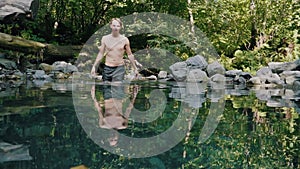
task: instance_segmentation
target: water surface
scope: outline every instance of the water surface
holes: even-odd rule
[[[38,81],[34,83],[28,82],[0,92],[0,138],[2,149],[0,153],[0,168],[34,168],[38,169],[49,168],[69,168],[81,165],[91,168],[275,168],[300,168],[299,117],[299,92],[291,89],[276,89],[248,88],[244,86],[229,86],[218,88],[197,85],[196,90],[194,84],[181,84],[174,82],[141,82],[129,83],[124,86],[124,92],[122,96],[124,113],[133,99],[134,107],[128,118],[128,122],[122,130],[115,130],[128,137],[143,138],[155,136],[165,132],[173,125],[184,107],[197,111],[195,120],[187,118],[187,123],[183,123],[188,131],[182,140],[169,150],[154,156],[142,158],[130,158],[114,154],[100,146],[101,141],[97,142],[82,124],[82,117],[89,121],[89,125],[95,130],[101,129],[99,122],[100,117],[91,101],[92,96],[89,90],[93,88],[93,83],[74,84],[78,90],[77,95],[72,94],[73,83],[69,81],[47,82]],[[105,84],[95,83],[95,97],[100,105],[104,104],[108,94],[104,92]],[[94,111],[83,113],[74,108],[74,97],[90,104],[82,104],[81,107],[89,107]],[[213,131],[209,136],[205,137],[201,134],[207,123]],[[144,151],[153,147],[145,145]],[[142,117],[136,112],[143,111]],[[108,138],[98,138],[104,142]],[[215,109],[221,111],[212,111],[213,104]]]

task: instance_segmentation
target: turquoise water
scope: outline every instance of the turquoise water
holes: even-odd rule
[[[299,115],[299,103],[297,91],[281,89],[257,89],[233,86],[215,89],[205,86],[189,84],[178,84],[174,82],[139,82],[123,85],[121,91],[114,87],[116,94],[105,91],[105,85],[98,83],[73,84],[68,81],[46,83],[24,84],[0,92],[0,139],[2,147],[0,151],[0,168],[23,168],[27,169],[34,168],[38,169],[49,168],[68,168],[83,165],[89,168],[204,168],[300,168]],[[155,146],[145,142],[138,153],[146,155],[142,158],[135,158],[130,149],[131,143],[125,142],[128,146],[122,146],[122,139],[118,140],[112,147],[119,148],[120,155],[108,150],[104,142],[110,139],[100,133],[107,129],[101,129],[105,124],[99,125],[100,118],[92,98],[91,90],[94,85],[95,98],[104,112],[106,99],[118,97],[122,100],[122,113],[126,111],[132,101],[134,106],[131,110],[124,128],[116,131],[120,134],[130,137],[139,138],[148,138],[162,134],[175,126],[178,132],[185,132],[184,137],[177,143],[169,149],[152,156],[146,156],[149,151],[160,149],[166,140],[159,139]],[[185,122],[175,123],[179,118],[186,119]],[[173,133],[169,138],[178,139],[177,135]]]

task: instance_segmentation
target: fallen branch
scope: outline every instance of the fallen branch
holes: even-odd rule
[[[44,60],[56,60],[56,58],[62,59],[64,60],[73,58],[78,55],[82,48],[81,44],[76,46],[69,45],[65,46],[61,46],[49,44],[46,44],[30,40],[27,40],[20,37],[14,36],[8,34],[0,33],[0,48],[7,50],[11,50],[20,52],[28,54],[33,54],[38,55],[36,54],[43,56]]]

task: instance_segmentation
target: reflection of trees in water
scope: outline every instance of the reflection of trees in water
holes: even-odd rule
[[[77,119],[72,103],[70,92],[60,93],[50,90],[31,90],[20,88],[8,96],[2,95],[1,100],[2,108],[10,107],[11,115],[1,115],[0,126],[0,138],[11,143],[29,145],[30,154],[34,159],[30,161],[16,162],[8,164],[0,164],[4,168],[10,165],[21,165],[26,168],[32,168],[33,164],[39,168],[46,168],[50,166],[56,168],[67,168],[80,162],[91,168],[105,167],[110,168],[115,168],[119,166],[132,168],[136,167],[153,166],[153,161],[161,161],[166,168],[181,167],[191,168],[200,164],[204,167],[219,166],[241,168],[253,168],[257,166],[271,168],[275,166],[282,167],[299,167],[299,127],[300,122],[295,108],[267,107],[267,101],[257,100],[256,93],[252,92],[241,96],[233,95],[236,91],[226,89],[225,94],[226,101],[224,113],[214,134],[204,143],[198,144],[199,131],[203,126],[211,104],[209,99],[202,103],[197,119],[191,131],[188,139],[184,140],[171,150],[158,156],[142,159],[128,159],[106,152],[88,138]],[[124,134],[131,134],[147,136],[155,135],[166,130],[176,118],[182,101],[167,96],[172,90],[166,85],[163,90],[167,97],[167,102],[166,109],[162,116],[152,123],[140,124],[130,123]],[[148,99],[152,90],[157,89],[153,83],[143,85],[137,96],[135,104],[136,109],[146,110],[150,107]],[[37,107],[31,103],[42,103],[37,101],[43,96],[46,107]],[[13,114],[26,106],[31,107],[21,114]],[[255,114],[259,115],[259,123]],[[99,92],[98,97],[104,97]],[[271,100],[277,98],[272,95]],[[185,158],[182,153],[186,151]],[[233,92],[229,96],[228,91]],[[133,88],[129,88],[130,93]]]

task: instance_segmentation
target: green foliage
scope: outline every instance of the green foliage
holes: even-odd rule
[[[188,20],[193,16],[195,26],[205,33],[221,57],[221,62],[228,69],[239,69],[252,72],[272,61],[290,61],[299,58],[300,20],[300,4],[299,0],[242,0],[238,1],[226,0],[192,0],[189,4],[187,0],[170,0],[162,1],[140,0],[105,0],[101,1],[97,0],[40,0],[40,7],[37,16],[34,21],[25,21],[2,25],[0,25],[0,31],[6,33],[11,34],[38,41],[57,44],[83,44],[98,29],[109,22],[112,17],[121,17],[135,13],[146,12],[155,12],[172,14],[184,19]],[[160,47],[178,56],[183,60],[200,53],[194,53],[180,42],[160,35],[142,35],[131,38],[133,50],[136,51],[149,47],[156,48]],[[143,22],[137,23],[136,26],[143,25]],[[193,14],[188,13],[190,8]]]
[[[251,8],[249,0],[233,1],[194,1],[195,22],[198,27],[205,32],[221,56],[221,62],[228,68],[236,68],[252,72],[272,61],[289,61],[297,59],[299,56],[299,31],[298,33],[300,22],[299,17],[300,9],[298,0],[288,0],[270,1],[266,0],[260,1],[254,1],[255,7]]]
[[[152,36],[152,38],[147,41],[149,45],[150,46],[154,48],[164,49],[165,50],[169,52],[175,54],[173,55],[179,56],[179,59],[184,60],[185,60],[189,57],[187,56],[193,56],[196,54],[191,49],[181,42],[173,38],[162,36]]]

